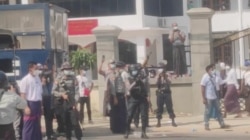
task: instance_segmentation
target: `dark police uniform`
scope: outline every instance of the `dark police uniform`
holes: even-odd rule
[[[157,83],[158,90],[156,91],[157,93],[157,108],[158,106],[157,112],[157,116],[158,122],[157,127],[160,127],[161,125],[161,124],[160,120],[162,119],[163,109],[164,105],[166,104],[167,111],[169,115],[169,116],[172,120],[172,125],[176,127],[177,126],[174,120],[175,116],[173,108],[171,92],[170,85],[171,84],[170,80],[169,80],[167,75],[166,75],[164,71],[158,78]]]
[[[58,124],[57,130],[59,133],[63,133],[65,132],[63,118],[63,100],[61,96],[62,92],[61,94],[59,87],[60,88],[59,84],[64,75],[63,74],[61,71],[57,76],[53,85],[52,92],[53,96],[52,103],[53,101],[52,106],[52,107],[54,110],[55,115],[57,120],[57,124]]]
[[[133,118],[133,116],[135,112],[138,107],[140,108],[142,124],[142,138],[148,138],[146,134],[146,128],[148,116],[147,117],[148,109],[148,105],[147,107],[148,102],[147,99],[148,95],[147,94],[145,85],[142,80],[143,80],[143,76],[140,75],[142,74],[132,74],[133,71],[138,71],[136,72],[140,73],[141,68],[135,65],[131,65],[129,69],[130,76],[128,79],[130,86],[132,86],[130,90],[130,96],[128,97],[127,114],[127,123],[126,132],[124,138],[128,138],[128,137],[130,130],[130,125]]]
[[[150,94],[150,88],[149,81],[147,72],[149,72],[145,69],[142,69],[141,72],[143,75],[147,76],[147,77],[142,80],[145,86],[148,97]],[[139,120],[140,116],[140,112],[141,114],[140,107],[138,107],[135,112],[134,115],[133,120],[134,118],[134,123],[136,127],[137,128],[138,128],[140,119]],[[148,117],[149,113],[149,109],[147,111],[147,119],[146,126],[149,127],[149,115]],[[147,104],[147,108],[149,108],[149,103],[148,101]]]
[[[43,92],[42,96],[43,100],[42,100],[44,115],[45,120],[46,134],[48,139],[51,139],[53,136],[53,125],[54,109],[52,105],[53,103],[52,98],[53,100],[51,93],[51,89],[53,81],[53,77],[52,72],[47,70],[43,70],[40,76],[41,78],[45,78],[47,83],[43,84]]]
[[[79,140],[81,139],[82,135],[82,133],[79,122],[78,113],[76,109],[75,92],[75,85],[76,80],[74,75],[66,75],[64,74],[62,78],[60,78],[59,82],[58,80],[55,88],[58,91],[56,96],[58,97],[62,96],[62,94],[66,93],[68,96],[68,100],[61,100],[62,105],[63,109],[63,117],[66,134],[67,139],[71,140],[71,130],[73,129],[75,132],[76,138]]]

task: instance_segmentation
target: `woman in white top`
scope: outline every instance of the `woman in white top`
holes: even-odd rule
[[[246,70],[243,76],[243,78],[241,84],[241,93],[245,94],[246,95],[247,95],[245,99],[245,101],[246,111],[248,112],[248,116],[250,116],[250,95],[249,91],[248,93],[244,93],[242,92],[246,92],[248,91],[243,91],[243,87],[246,86],[250,86],[250,61],[246,62],[245,63],[245,67],[246,67],[245,71]]]
[[[227,91],[225,95],[224,100],[225,112],[224,117],[226,117],[226,113],[235,114],[237,114],[236,118],[241,117],[240,106],[239,101],[238,103],[239,94],[238,93],[239,89],[239,85],[237,79],[237,77],[235,69],[231,68],[230,68],[228,72],[226,80],[227,86]]]

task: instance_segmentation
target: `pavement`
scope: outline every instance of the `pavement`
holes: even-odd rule
[[[212,119],[210,122],[210,127],[211,131],[206,131],[204,128],[203,116],[178,116],[177,114],[176,122],[178,125],[178,127],[172,127],[171,122],[168,118],[167,113],[162,120],[162,127],[159,128],[155,127],[157,121],[154,116],[150,116],[150,126],[147,130],[147,134],[150,139],[157,140],[167,139],[170,140],[229,140],[250,140],[250,117],[248,117],[244,114],[242,118],[234,118],[234,116],[229,116],[224,120],[226,124],[230,125],[230,128],[226,129],[221,129],[217,121]],[[112,134],[109,128],[109,122],[108,118],[104,118],[99,116],[100,117],[94,117],[93,120],[94,124],[89,124],[87,123],[83,124],[84,129],[83,132],[84,137],[81,139],[88,140],[117,140],[124,139],[122,135]],[[137,130],[132,123],[131,127],[135,130],[128,138],[134,140],[140,139],[141,134],[140,127]],[[44,133],[45,131],[44,120],[42,118],[42,129]],[[65,140],[65,138],[61,137],[56,140]],[[56,120],[54,123],[54,128],[56,128]]]

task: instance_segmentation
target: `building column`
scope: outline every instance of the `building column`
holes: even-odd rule
[[[35,0],[21,0],[21,4],[31,4],[35,3]]]
[[[9,5],[15,5],[16,4],[16,0],[9,0]]]
[[[106,60],[103,66],[103,69],[107,69],[108,63],[108,61],[112,59],[117,60],[119,60],[118,41],[118,37],[120,33],[122,30],[119,28],[115,26],[98,26],[92,30],[93,33],[96,37],[97,58],[97,63],[98,69],[100,65],[102,60],[102,57],[105,56],[105,60]],[[98,75],[98,82],[99,98],[99,102],[100,112],[103,112],[102,107],[103,109],[103,104],[105,85],[106,87],[104,78],[100,75]]]
[[[141,25],[143,28],[144,22],[143,18],[144,14],[144,0],[137,0],[135,1],[136,5],[136,14],[138,18],[139,19],[141,20],[139,20],[141,23]]]
[[[242,67],[240,66],[244,66],[245,52],[245,51],[249,51],[247,50],[245,50],[244,41],[244,37],[243,37],[239,39],[239,52],[236,53],[236,56],[240,56],[240,62],[239,66]],[[238,6],[239,18],[238,23],[239,21],[238,25],[239,24],[238,30],[241,31],[243,30],[243,5],[242,0],[238,0]],[[236,64],[238,63],[236,62],[235,62]]]
[[[191,53],[192,85],[192,101],[191,101],[193,110],[193,114],[200,114],[204,112],[204,106],[202,103],[202,98],[200,82],[203,75],[205,73],[205,69],[207,65],[211,64],[213,58],[211,54],[212,52],[212,37],[211,18],[214,13],[215,12],[211,9],[207,8],[192,8],[194,9],[190,9],[187,13],[190,18],[190,37]]]

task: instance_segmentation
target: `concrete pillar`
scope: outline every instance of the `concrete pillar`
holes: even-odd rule
[[[16,4],[16,0],[9,0],[9,5],[15,5]]]
[[[122,30],[118,27],[114,26],[101,26],[94,28],[92,31],[93,33],[96,37],[97,57],[97,63],[98,67],[100,66],[103,55],[105,56],[105,60],[106,60],[103,66],[104,69],[107,69],[108,61],[112,59],[119,60],[118,36]],[[105,82],[104,78],[100,75],[98,75],[98,80],[99,100],[100,112],[102,112],[104,94],[103,94],[105,86]]]
[[[194,9],[190,9],[187,13],[190,18],[190,27],[191,25],[190,34],[191,55],[192,77],[192,98],[193,100],[191,101],[193,108],[193,114],[202,114],[204,111],[204,106],[202,103],[202,97],[200,83],[202,77],[205,72],[205,67],[211,63],[212,59],[213,58],[211,54],[212,52],[212,39],[211,34],[212,36],[211,23],[211,18],[214,13],[215,12],[211,9],[207,8],[192,8]]]

